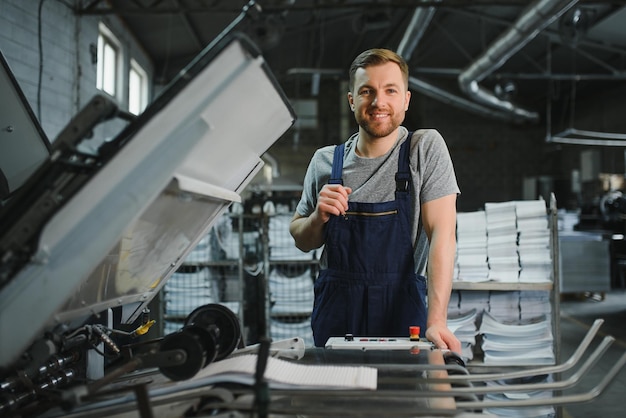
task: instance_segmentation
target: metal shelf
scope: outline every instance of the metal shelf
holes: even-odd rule
[[[550,254],[552,262],[552,281],[539,283],[523,282],[500,282],[494,281],[474,282],[452,281],[452,290],[477,291],[545,291],[549,292],[550,303],[552,308],[550,315],[552,326],[555,361],[558,365],[561,356],[560,337],[560,304],[559,279],[560,275],[559,256],[558,220],[557,213],[557,208],[555,196],[551,195],[548,211],[548,226],[550,230]],[[487,365],[483,363],[482,358],[476,358],[469,363],[473,366],[490,367],[502,367],[499,365]]]
[[[454,281],[452,288],[454,290],[487,290],[502,291],[541,290],[546,290],[550,291],[553,290],[553,283],[541,283],[497,282],[470,282]]]

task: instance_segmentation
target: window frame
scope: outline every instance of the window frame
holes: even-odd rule
[[[147,107],[149,95],[148,94],[148,75],[144,68],[133,58],[131,58],[128,74],[128,111],[135,115],[140,114]],[[134,98],[133,73],[137,74],[138,82],[138,99],[137,108],[133,110],[134,104]]]
[[[97,89],[111,96],[119,101],[122,95],[123,71],[123,49],[121,43],[108,27],[102,23],[99,24],[97,70],[96,85]],[[113,51],[113,64],[110,64],[110,60],[106,51]],[[112,86],[108,86],[107,79],[108,74],[113,77]],[[113,69],[111,74],[111,68]]]

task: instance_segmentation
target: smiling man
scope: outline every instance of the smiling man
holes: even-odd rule
[[[324,246],[320,262],[320,271],[315,283],[315,298],[311,322],[316,346],[323,346],[329,337],[350,334],[361,336],[397,337],[408,336],[410,326],[419,326],[436,346],[460,353],[460,342],[447,327],[447,307],[450,297],[455,253],[456,199],[459,191],[451,159],[444,140],[436,130],[426,129],[410,132],[402,126],[411,96],[408,86],[408,65],[399,55],[387,49],[371,49],[360,54],[351,65],[348,101],[360,129],[343,144],[324,147],[314,153],[305,176],[303,192],[290,226],[297,248],[307,251]]]

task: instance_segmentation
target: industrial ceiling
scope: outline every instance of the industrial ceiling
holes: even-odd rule
[[[153,60],[156,82],[167,83],[199,52],[223,33],[234,29],[248,34],[262,50],[265,58],[280,81],[296,77],[312,80],[328,77],[345,77],[350,62],[362,50],[373,47],[387,47],[398,51],[409,61],[411,74],[410,88],[467,111],[516,123],[536,122],[545,110],[546,98],[555,91],[576,87],[589,89],[626,81],[626,1],[546,0],[533,1],[445,0],[269,0],[265,1],[219,0],[94,0],[83,6],[81,15],[114,14],[121,18]]]

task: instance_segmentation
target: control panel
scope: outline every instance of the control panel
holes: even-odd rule
[[[325,348],[330,349],[375,350],[431,350],[435,346],[427,340],[399,337],[364,337],[354,336],[348,334],[343,337],[330,337],[325,344]]]

